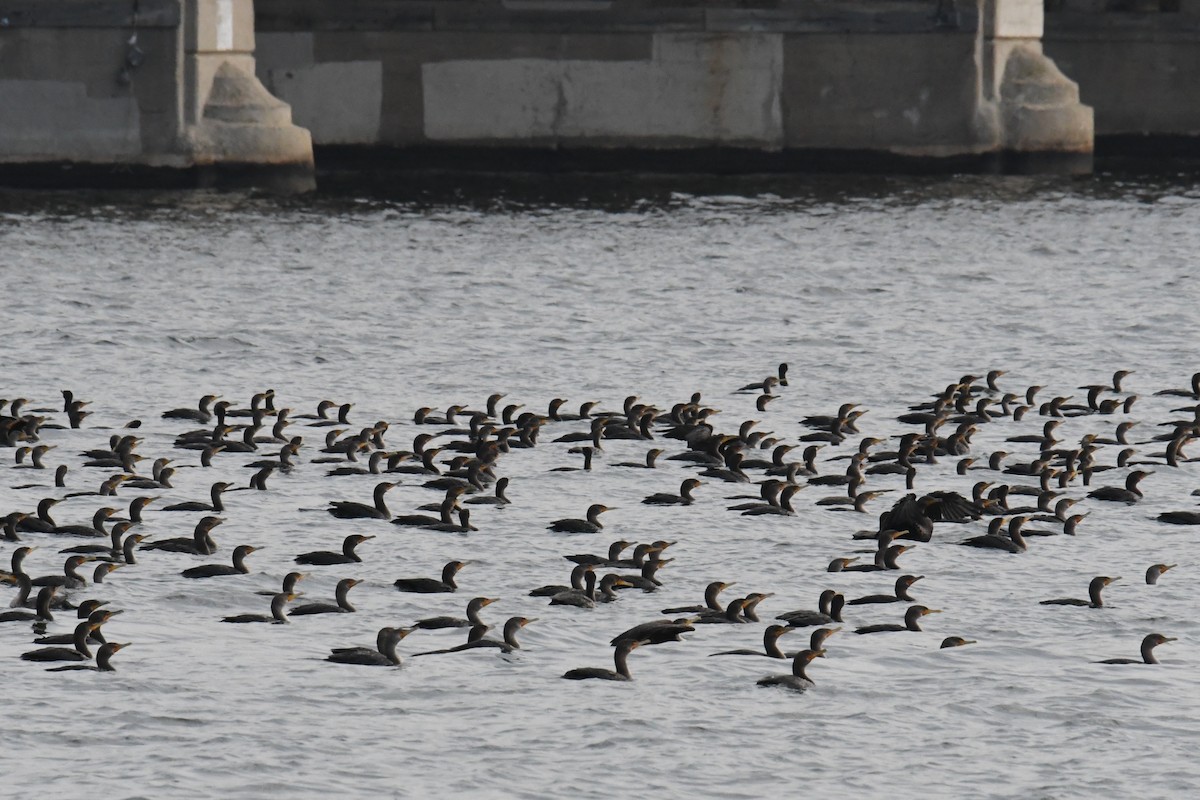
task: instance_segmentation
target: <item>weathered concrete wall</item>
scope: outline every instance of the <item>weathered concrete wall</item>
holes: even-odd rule
[[[1118,136],[1129,135],[1200,137],[1200,0],[1053,0],[1047,3],[1045,48],[1063,70],[1079,83],[1082,98],[1095,108],[1097,136]]]
[[[292,105],[298,122],[312,129],[317,144],[381,146],[399,148],[490,146],[543,149],[618,148],[638,149],[745,148],[763,152],[816,150],[867,151],[921,157],[952,157],[1009,151],[1091,153],[1091,110],[1080,104],[1075,86],[1041,55],[1041,0],[874,0],[870,2],[791,0],[689,2],[685,0],[463,0],[451,3],[378,0],[257,0],[258,73],[266,87]]]
[[[288,108],[265,91],[255,77],[252,0],[89,0],[85,2],[44,2],[37,0],[5,0],[0,3],[0,175],[21,165],[21,175],[34,175],[32,165],[60,165],[160,169],[179,171],[221,167],[286,167],[293,178],[307,170],[311,182],[311,140],[306,131],[292,125]]]

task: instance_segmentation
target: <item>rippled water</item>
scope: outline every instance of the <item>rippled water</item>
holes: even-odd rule
[[[132,642],[112,674],[47,672],[16,657],[30,646],[25,625],[0,624],[0,662],[7,664],[7,785],[63,797],[84,790],[101,797],[759,796],[789,792],[837,797],[1002,797],[1183,796],[1198,784],[1196,531],[1152,522],[1158,511],[1196,507],[1197,465],[1157,469],[1137,507],[1086,501],[1079,536],[1032,540],[1028,554],[1010,556],[954,546],[984,526],[939,525],[934,539],[902,557],[918,599],[941,610],[920,634],[836,635],[810,673],[818,685],[804,696],[757,688],[755,680],[788,667],[757,658],[706,658],[718,649],[760,646],[762,625],[702,626],[683,643],[642,648],[631,655],[632,684],[560,681],[566,668],[612,665],[608,638],[668,606],[697,601],[708,580],[737,580],[737,591],[772,591],[762,616],[812,605],[826,586],[857,595],[889,590],[896,574],[826,574],[828,560],[860,549],[849,537],[893,502],[885,495],[860,515],[817,508],[820,486],[801,493],[795,518],[743,518],[723,509],[740,488],[708,481],[691,508],[642,507],[643,494],[674,490],[689,472],[674,461],[651,473],[606,467],[643,456],[647,443],[612,441],[591,473],[548,471],[578,461],[551,440],[580,422],[547,427],[538,448],[504,456],[513,506],[476,511],[477,534],[439,534],[312,513],[334,499],[369,500],[374,477],[327,478],[312,459],[323,430],[308,430],[299,470],[270,478],[270,491],[231,493],[216,557],[151,553],[89,592],[126,611],[105,627],[110,639]],[[748,418],[792,441],[804,431],[796,421],[853,400],[871,409],[860,425],[864,435],[897,436],[896,415],[968,372],[1005,369],[1002,388],[1067,395],[1127,367],[1142,441],[1187,400],[1151,396],[1156,389],[1186,386],[1198,359],[1196,253],[1200,248],[1200,191],[1192,183],[1114,178],[819,179],[728,187],[586,186],[541,199],[325,198],[284,202],[235,195],[115,196],[0,194],[0,269],[7,295],[2,395],[56,407],[64,387],[94,402],[83,430],[45,431],[50,463],[70,463],[69,490],[8,488],[52,476],[11,468],[0,486],[0,511],[32,508],[39,497],[92,488],[109,472],[78,468],[78,455],[136,417],[144,421],[141,453],[197,464],[196,453],[171,450],[172,434],[191,427],[158,418],[210,391],[241,402],[270,386],[294,413],[310,413],[321,398],[352,402],[355,427],[389,420],[388,445],[409,446],[415,407],[482,402],[494,390],[539,412],[556,395],[617,409],[628,393],[665,408],[700,390],[724,431]],[[406,660],[403,670],[334,666],[322,660],[332,646],[370,645],[379,626],[460,610],[476,594],[502,598],[483,613],[495,625],[515,613],[535,617],[514,656],[478,653]],[[677,539],[661,590],[591,611],[547,607],[527,589],[566,578],[565,553],[600,551],[613,539]],[[222,615],[266,609],[254,591],[276,587],[297,552],[334,547],[350,532],[378,533],[354,568],[314,567],[304,600],[328,600],[339,577],[366,579],[351,595],[360,613],[297,618],[287,626],[225,626]],[[212,480],[247,481],[246,456],[220,455],[213,470],[179,469],[171,498],[204,499]],[[390,585],[397,576],[434,575],[447,559],[470,559],[456,595],[399,595]],[[247,576],[192,583],[177,576],[188,565],[225,560],[235,543],[260,545]],[[600,536],[547,533],[548,520],[581,514],[590,501],[615,505]],[[735,388],[767,375],[786,360],[793,380],[763,415]],[[1006,436],[1040,431],[1042,417],[981,429],[972,452],[1009,449],[1030,460],[1035,446],[1004,444]],[[1141,637],[1154,629],[1174,637],[1157,668],[1098,666],[1097,659],[1136,655]],[[1038,606],[1038,598],[1082,595],[1095,574],[1119,574],[1102,610]],[[967,491],[986,471],[960,477],[949,460],[921,470],[917,488]],[[145,529],[158,538],[188,534],[196,516],[150,508]],[[1111,433],[1118,417],[1089,415],[1063,424],[1063,439]],[[402,513],[439,497],[406,477],[387,502]],[[460,632],[416,632],[400,645],[402,655],[459,642]],[[55,542],[32,533],[34,574],[58,570]],[[56,507],[59,522],[86,523],[98,500],[81,496]],[[847,627],[899,618],[894,607],[849,609]],[[1180,564],[1155,587],[1143,585],[1144,568],[1157,561]],[[957,634],[980,643],[940,652],[941,637]],[[868,485],[904,491],[902,479],[885,476]]]

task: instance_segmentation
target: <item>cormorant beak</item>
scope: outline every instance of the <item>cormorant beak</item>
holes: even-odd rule
[[[926,609],[923,614],[923,615],[936,613],[942,613],[942,609]]]
[[[1168,642],[1175,641],[1178,639],[1175,637],[1164,637],[1166,636],[1162,637],[1164,642]]]
[[[521,624],[523,627],[534,622],[538,621],[539,618],[525,618]]]

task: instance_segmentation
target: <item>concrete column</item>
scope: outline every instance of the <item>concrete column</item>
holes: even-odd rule
[[[979,53],[981,60],[981,100],[979,122],[982,134],[996,137],[1004,151],[1033,155],[1077,154],[1089,159],[1093,149],[1094,125],[1092,109],[1080,102],[1078,85],[1066,77],[1042,51],[1044,13],[1043,0],[982,0]]]
[[[290,106],[271,95],[255,76],[253,0],[184,0],[184,85],[183,112],[194,164],[218,167],[295,167],[311,176],[313,166],[311,137],[308,131],[293,124]]]

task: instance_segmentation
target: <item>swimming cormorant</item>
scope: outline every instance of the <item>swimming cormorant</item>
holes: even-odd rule
[[[682,634],[695,631],[692,618],[681,618],[673,620],[659,620],[638,624],[616,636],[609,642],[613,646],[617,646],[626,641],[639,641],[643,644],[658,644],[675,641],[683,641]]]
[[[1111,583],[1117,581],[1120,577],[1097,576],[1090,581],[1088,590],[1089,600],[1074,598],[1060,598],[1040,601],[1040,605],[1060,605],[1087,606],[1093,608],[1103,608],[1101,593],[1103,589]]]
[[[498,640],[484,637],[474,638],[463,644],[448,648],[414,654],[414,657],[435,654],[443,654],[461,652],[474,649],[489,648],[499,649],[501,653],[509,653],[521,647],[516,637],[517,633],[524,627],[532,622],[537,618],[511,617],[506,622],[503,629],[503,640]]]
[[[454,592],[458,588],[455,580],[455,576],[467,562],[451,561],[444,566],[441,579],[423,578],[406,578],[398,579],[393,583],[399,591],[417,593],[443,593]]]
[[[583,592],[572,590],[560,593],[551,597],[550,605],[566,605],[583,608],[593,608],[597,603],[617,600],[616,588],[630,585],[615,573],[608,573],[599,580],[598,592],[594,570],[587,570],[584,577],[586,588]]]
[[[895,593],[891,595],[882,594],[870,595],[849,600],[846,605],[878,604],[899,602],[901,601],[910,602],[916,601],[908,594],[908,590],[916,581],[920,580],[925,576],[902,575],[895,581]]]
[[[611,509],[603,504],[593,504],[587,509],[586,519],[568,518],[556,520],[548,525],[546,529],[557,532],[578,533],[596,533],[602,529],[603,525],[599,520],[599,515]]]
[[[1151,471],[1135,470],[1127,475],[1125,487],[1101,487],[1089,493],[1088,497],[1105,501],[1121,502],[1132,504],[1140,500],[1145,495],[1138,487],[1139,482],[1148,475],[1155,474]]]
[[[182,571],[181,576],[193,579],[244,574],[248,574],[249,570],[245,563],[245,558],[259,548],[247,545],[240,545],[234,549],[232,556],[232,565],[220,564],[207,564],[189,568]]]
[[[57,672],[87,670],[112,672],[116,670],[111,664],[111,656],[123,648],[129,647],[129,643],[106,642],[100,647],[96,655],[96,661],[95,665],[87,664],[71,664],[47,669],[46,672]]]
[[[327,509],[331,515],[343,519],[390,519],[391,515],[386,505],[384,498],[385,493],[398,484],[391,482],[379,482],[374,489],[374,506],[368,506],[361,503],[349,501],[329,501],[330,507]]]
[[[765,629],[763,639],[764,643],[763,650],[744,649],[738,649],[713,653],[709,656],[730,655],[751,655],[782,659],[788,657],[779,647],[777,641],[784,634],[798,629],[787,626],[774,624]]]
[[[835,622],[842,622],[841,613],[845,603],[844,596],[832,589],[826,589],[820,594],[817,611],[806,609],[797,610],[777,615],[776,619],[782,620],[792,627],[807,627],[823,625]]]
[[[324,551],[315,551],[302,554],[295,557],[294,561],[299,564],[320,565],[326,565],[356,563],[361,563],[362,559],[355,551],[358,545],[365,541],[376,538],[372,535],[353,534],[346,537],[343,542],[342,552]]]
[[[1002,518],[996,518],[992,524],[997,526],[997,531],[967,539],[960,544],[967,546],[989,549],[997,549],[1016,554],[1023,552],[1028,548],[1021,534],[1021,527],[1027,517],[1014,517],[1009,520],[1008,536],[1001,535],[998,531],[998,521],[1002,521]]]
[[[377,633],[376,649],[358,647],[352,648],[334,648],[326,658],[327,661],[338,663],[374,666],[401,666],[401,659],[396,649],[399,642],[415,629],[408,628],[384,627]]]
[[[649,495],[642,500],[642,504],[655,505],[691,505],[694,501],[692,492],[703,483],[699,480],[692,477],[683,481],[680,488],[679,494],[663,493],[657,493]]]
[[[736,584],[736,582],[713,581],[707,585],[704,593],[705,605],[695,605],[662,609],[661,614],[688,614],[705,612],[710,610],[719,613],[724,613],[725,608],[718,598],[719,594],[727,588]]]
[[[198,501],[190,501],[164,506],[163,511],[203,511],[220,513],[225,510],[221,498],[223,493],[235,485],[224,481],[213,483],[210,490],[211,503],[205,503]]]
[[[1151,633],[1144,638],[1141,644],[1141,660],[1126,658],[1118,658],[1103,660],[1095,663],[1108,664],[1159,664],[1153,653],[1154,648],[1167,642],[1175,641],[1175,638],[1156,633]]]
[[[921,605],[909,606],[906,612],[904,624],[879,624],[860,627],[854,631],[858,634],[865,634],[883,632],[902,631],[906,630],[920,632],[921,630],[919,623],[920,617],[933,613],[940,613],[940,609],[930,609]]]
[[[96,625],[86,620],[77,624],[72,638],[74,645],[73,649],[59,646],[53,647],[47,647],[32,651],[27,651],[20,656],[22,660],[43,662],[52,661],[83,661],[92,659],[92,654],[88,644],[88,639]]]
[[[348,601],[348,591],[363,581],[351,578],[347,578],[339,581],[335,589],[335,604],[323,603],[311,603],[296,606],[290,609],[290,615],[308,615],[324,613],[351,613],[356,611],[355,607]]]
[[[940,646],[940,649],[963,646],[970,644],[978,643],[974,640],[968,640],[962,637],[956,636],[950,636],[945,638],[944,638]]]
[[[615,647],[614,656],[615,671],[599,668],[588,667],[572,669],[563,674],[563,678],[573,680],[596,679],[620,681],[628,681],[632,679],[627,663],[627,659],[630,652],[643,644],[640,640],[623,640]]]
[[[72,589],[82,588],[87,585],[87,581],[77,570],[82,564],[96,560],[91,556],[72,555],[66,560],[64,566],[64,575],[44,576],[32,579],[31,586],[57,586],[61,588]]]
[[[140,550],[160,550],[172,552],[180,552],[201,555],[210,555],[216,551],[216,544],[210,535],[210,530],[223,523],[224,519],[216,516],[206,516],[196,523],[192,537],[179,537],[149,542],[141,546]]]
[[[258,614],[244,614],[224,617],[222,621],[228,623],[286,623],[288,614],[286,606],[296,595],[290,592],[280,592],[273,596],[270,607],[270,616]]]
[[[477,597],[468,602],[466,609],[466,618],[443,616],[422,619],[413,624],[413,628],[430,629],[439,629],[453,627],[465,627],[485,625],[479,616],[480,609],[497,601],[497,598]]]
[[[36,601],[36,611],[31,611],[24,609],[16,609],[0,612],[0,623],[9,622],[18,622],[35,621],[48,622],[54,619],[51,609],[51,603],[57,590],[56,586],[46,586],[39,591]]]
[[[806,676],[806,668],[811,661],[818,657],[824,657],[826,651],[822,649],[818,650],[805,649],[797,653],[793,659],[792,674],[766,676],[758,681],[756,685],[769,687],[778,686],[798,692],[804,692],[813,685],[813,681]]]

